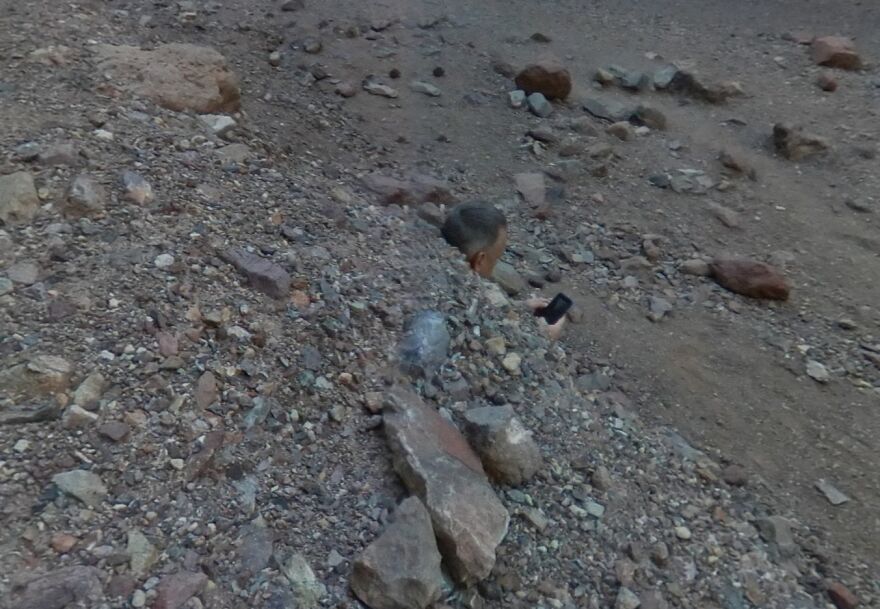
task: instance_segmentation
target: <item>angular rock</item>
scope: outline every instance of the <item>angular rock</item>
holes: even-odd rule
[[[27,172],[16,172],[11,174],[0,176],[0,222],[9,225],[29,222],[34,219],[40,205],[32,175]]]
[[[511,297],[526,291],[528,287],[526,280],[520,275],[512,265],[503,261],[499,261],[493,270],[492,279]]]
[[[281,571],[289,583],[296,598],[296,608],[301,609],[316,609],[320,604],[321,599],[327,594],[325,586],[319,582],[305,557],[300,554],[294,554],[281,564]]]
[[[518,89],[525,91],[527,95],[534,93],[540,93],[549,100],[558,99],[565,99],[570,94],[572,87],[571,77],[568,71],[559,64],[553,61],[546,60],[529,65],[519,72],[515,78],[515,82]]]
[[[377,173],[364,175],[361,181],[364,187],[378,195],[382,204],[407,205],[415,205],[420,203],[429,202],[440,204],[455,204],[456,199],[445,182],[425,175],[415,174],[401,180]]]
[[[728,258],[730,259],[715,259],[709,265],[711,275],[718,284],[731,291],[752,298],[778,300],[787,300],[791,289],[790,284],[780,271],[773,267],[764,263],[746,259]]]
[[[101,74],[108,73],[133,94],[147,98],[167,109],[180,112],[187,110],[207,114],[231,113],[240,109],[240,93],[238,79],[229,67],[225,58],[214,49],[190,44],[175,44],[162,45],[148,51],[134,47],[103,44],[93,46],[97,61],[97,67]]]
[[[72,566],[59,569],[31,579],[24,584],[13,589],[11,609],[65,609],[76,603],[80,606],[96,606],[103,598],[100,570],[94,567],[84,566]]]
[[[862,61],[851,39],[839,36],[816,37],[812,42],[810,50],[813,61],[818,65],[847,70],[859,70],[862,66]]]
[[[10,395],[21,394],[31,397],[64,392],[69,388],[73,369],[72,364],[60,357],[44,355],[39,355],[31,358],[26,362],[15,365],[0,372],[0,392],[6,393]]]
[[[384,415],[385,429],[395,468],[408,488],[423,501],[430,514],[440,550],[454,579],[465,586],[487,578],[495,563],[495,550],[507,533],[509,515],[489,484],[478,458],[459,431],[410,391],[398,387],[391,392],[387,411]]]
[[[826,139],[803,131],[800,126],[784,123],[777,123],[773,129],[773,140],[775,148],[781,155],[790,160],[796,161],[828,151],[829,145]]]
[[[443,578],[440,567],[441,556],[436,543],[429,513],[418,498],[410,497],[402,502],[395,512],[393,521],[380,536],[362,554],[354,563],[351,581],[352,589],[361,600],[372,609],[424,609],[440,597]]]
[[[279,265],[256,254],[251,253],[242,248],[233,247],[222,252],[220,257],[239,271],[247,280],[250,286],[272,298],[281,299],[287,297],[290,290],[291,277],[285,269]]]
[[[207,576],[202,573],[197,573],[186,571],[182,571],[164,576],[156,588],[156,596],[151,609],[180,609],[191,598],[201,593],[208,581]]]
[[[552,105],[543,94],[535,92],[529,95],[527,99],[529,110],[538,117],[546,118],[553,114],[553,107]]]
[[[539,448],[533,438],[516,416],[511,406],[506,406],[473,408],[465,412],[465,432],[468,439],[480,455],[485,469],[490,476],[499,483],[518,486],[530,480],[542,465],[542,457]]]
[[[71,218],[89,217],[97,215],[103,212],[106,204],[107,196],[105,189],[90,176],[86,174],[80,174],[74,179],[69,188],[64,209],[64,214]]]
[[[401,369],[408,374],[429,378],[433,376],[441,366],[445,363],[451,339],[447,326],[445,316],[441,313],[431,310],[418,312],[407,321],[405,333],[400,342],[398,349]]]
[[[56,474],[52,479],[53,483],[63,492],[74,497],[89,507],[97,507],[106,496],[108,490],[99,476],[91,471],[77,469]]]

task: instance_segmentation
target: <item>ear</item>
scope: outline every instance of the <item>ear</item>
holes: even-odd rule
[[[479,251],[472,256],[469,262],[471,267],[473,271],[479,272],[485,263],[487,256],[486,251]]]

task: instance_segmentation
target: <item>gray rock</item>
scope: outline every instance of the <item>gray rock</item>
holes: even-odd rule
[[[422,311],[413,316],[408,322],[406,331],[398,347],[401,368],[407,373],[416,376],[429,377],[433,376],[446,360],[451,338],[446,325],[445,315],[435,311]]]
[[[410,83],[410,89],[415,92],[423,94],[432,97],[440,97],[442,93],[440,89],[432,84],[421,81],[414,81]]]
[[[511,264],[499,260],[494,269],[492,275],[492,280],[496,282],[509,296],[514,296],[528,290],[528,285],[526,281],[516,270]]]
[[[399,505],[394,515],[394,519],[378,539],[373,542],[354,563],[351,581],[351,588],[359,598],[372,609],[423,609],[440,598],[443,576],[440,568],[441,556],[436,543],[429,513],[418,498],[410,497]]]
[[[106,496],[108,490],[99,476],[91,471],[77,469],[56,474],[52,479],[53,483],[63,492],[74,497],[88,506],[96,508]]]
[[[543,94],[535,92],[528,96],[527,100],[530,111],[539,117],[546,118],[553,114],[554,109],[552,105]]]
[[[622,103],[615,101],[605,101],[594,98],[588,98],[583,101],[583,108],[588,112],[598,118],[614,122],[622,121],[628,119],[632,114],[632,110],[628,108]]]
[[[90,176],[86,174],[80,174],[73,180],[68,191],[64,211],[65,215],[75,218],[86,217],[97,215],[104,211],[106,205],[107,195],[105,189]]]
[[[306,558],[301,554],[294,554],[281,563],[281,572],[288,581],[297,600],[297,609],[314,609],[318,607],[322,598],[327,594],[326,587],[318,581]]]
[[[397,387],[391,392],[384,418],[387,438],[392,454],[395,469],[411,492],[421,499],[430,514],[440,550],[454,579],[465,586],[480,581],[489,575],[495,563],[495,550],[507,534],[509,515],[490,485],[479,460],[459,431],[410,391]]]
[[[31,579],[21,586],[20,592],[13,591],[11,609],[64,609],[74,605],[95,607],[103,598],[101,579],[101,571],[95,567],[81,566],[73,566],[59,569]]]
[[[529,432],[515,415],[511,405],[474,408],[465,412],[465,432],[468,439],[480,455],[483,465],[490,476],[498,482],[518,487],[532,478],[542,465],[542,457],[538,446]]]
[[[256,254],[251,253],[242,248],[231,248],[221,253],[221,258],[237,269],[246,279],[253,288],[273,298],[280,299],[285,297],[289,294],[291,280],[290,275],[279,265]]]
[[[30,222],[35,216],[39,208],[39,200],[31,173],[25,172],[17,172],[11,174],[0,176],[0,221],[7,225]]]

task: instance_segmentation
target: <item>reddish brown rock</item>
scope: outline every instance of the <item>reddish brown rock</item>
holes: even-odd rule
[[[788,281],[779,270],[767,264],[747,259],[716,259],[710,263],[710,274],[719,285],[733,292],[752,298],[778,300],[787,300],[790,293],[791,287]]]
[[[859,604],[859,599],[842,584],[839,582],[832,582],[828,588],[828,593],[829,597],[837,608],[838,609],[855,609]]]
[[[832,74],[827,72],[823,72],[818,76],[817,81],[817,86],[824,91],[828,92],[832,92],[836,91],[838,87],[838,83]]]
[[[179,609],[191,598],[201,592],[207,583],[208,579],[204,574],[184,571],[164,576],[156,588],[157,594],[152,609]]]
[[[379,196],[381,203],[388,205],[414,205],[427,202],[439,204],[452,204],[456,202],[456,198],[451,192],[447,184],[440,180],[424,175],[413,175],[403,179],[398,179],[381,174],[373,173],[363,177],[361,181],[366,188]]]
[[[811,45],[811,54],[813,61],[819,65],[848,70],[859,70],[863,65],[851,39],[839,36],[827,36],[814,39]]]
[[[490,574],[495,563],[495,550],[507,533],[509,515],[489,483],[478,458],[459,431],[411,391],[398,387],[390,393],[384,416],[385,429],[395,469],[411,492],[422,500],[430,515],[441,552],[454,579],[465,586],[483,580]]]
[[[97,66],[102,74],[108,74],[130,92],[150,99],[161,106],[174,111],[190,110],[195,112],[218,114],[236,112],[240,106],[240,93],[238,79],[228,66],[225,58],[214,49],[190,44],[166,44],[149,51],[130,46],[119,46],[104,44],[93,47],[98,60]]]
[[[548,100],[557,99],[566,99],[572,90],[572,81],[569,72],[559,64],[553,61],[546,60],[529,65],[518,73],[515,79],[517,88],[525,91],[527,95],[534,93],[542,93]]]

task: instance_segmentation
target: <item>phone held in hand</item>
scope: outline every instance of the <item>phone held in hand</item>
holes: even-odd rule
[[[543,317],[549,325],[554,325],[566,314],[573,305],[573,301],[562,293],[558,293],[546,307],[534,310],[535,316]]]

